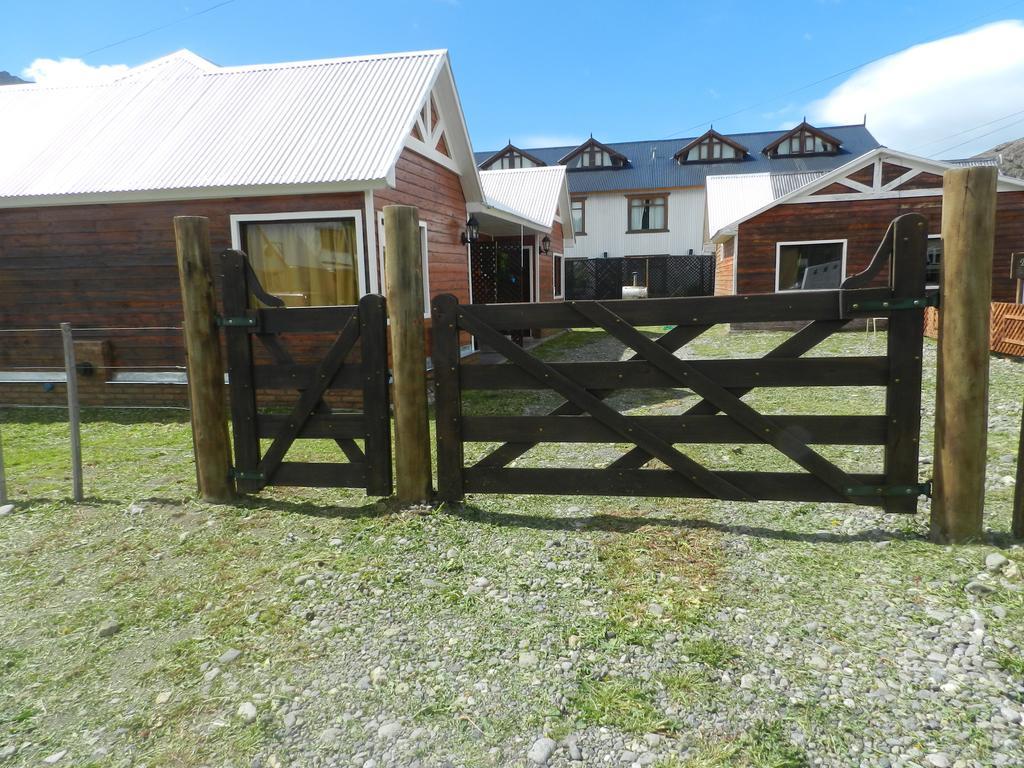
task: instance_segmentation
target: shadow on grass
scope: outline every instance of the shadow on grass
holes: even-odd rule
[[[505,527],[519,527],[543,530],[597,530],[606,532],[628,534],[647,526],[656,526],[686,530],[710,530],[766,539],[820,543],[838,543],[896,541],[923,541],[927,539],[916,533],[875,528],[852,534],[821,532],[808,533],[747,525],[729,525],[701,519],[656,517],[646,516],[631,518],[608,515],[546,517],[504,512],[490,512],[471,505],[449,504],[442,507],[442,512],[466,521]]]

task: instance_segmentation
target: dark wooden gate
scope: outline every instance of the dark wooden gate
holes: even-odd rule
[[[758,295],[505,305],[460,305],[452,295],[440,296],[433,301],[433,321],[439,493],[446,500],[460,500],[466,492],[699,497],[732,500],[798,500],[878,505],[894,512],[915,512],[918,495],[929,494],[929,484],[919,482],[918,471],[924,309],[933,299],[925,294],[926,220],[911,213],[894,220],[867,270],[846,280],[840,289]],[[757,387],[886,387],[884,415],[768,415],[758,412],[741,398]],[[633,352],[625,361],[548,363],[510,342],[499,330],[510,327],[555,328],[594,327],[603,329]],[[718,323],[804,321],[805,325],[761,359],[685,360],[674,353]],[[801,472],[711,471],[675,446],[699,443],[763,443],[775,448],[805,470]],[[541,442],[629,443],[632,447],[604,468],[515,468],[508,465]],[[464,416],[461,393],[466,390],[554,390],[566,401],[547,416]],[[885,356],[802,357],[854,318],[883,317],[888,319],[888,348]],[[687,388],[702,399],[680,416],[628,416],[607,404],[608,395],[626,388]],[[824,444],[884,446],[884,466],[881,474],[847,473],[810,446]],[[459,332],[468,332],[506,358],[507,363],[460,365]],[[465,442],[502,443],[470,467],[464,465]],[[654,340],[637,329],[642,326],[667,326],[671,329]],[[870,287],[887,275],[888,287]],[[656,458],[661,468],[644,468]]]
[[[234,450],[234,474],[239,491],[254,492],[268,485],[364,488],[369,495],[390,495],[392,487],[391,448],[385,306],[381,295],[365,295],[356,306],[285,308],[281,300],[264,292],[242,251],[228,250],[221,255],[223,315],[219,321],[225,331]],[[347,462],[283,461],[297,439],[332,439]],[[346,391],[351,402],[361,401],[361,411],[334,410],[324,402],[330,392]],[[307,355],[311,338],[332,339],[326,349],[317,351],[315,360],[306,360],[289,350],[288,338]],[[274,393],[279,404],[284,393],[294,391],[294,400],[282,408],[265,407],[260,401],[259,392]],[[253,338],[261,344],[271,362],[261,364],[254,355]],[[261,438],[272,441],[264,452],[261,448]]]

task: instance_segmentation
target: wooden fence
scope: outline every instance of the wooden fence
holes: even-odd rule
[[[1009,356],[1024,357],[1024,305],[1020,304],[1000,302],[992,302],[991,307],[990,340],[990,348],[992,352]],[[925,316],[925,336],[938,339],[938,308],[928,307]]]

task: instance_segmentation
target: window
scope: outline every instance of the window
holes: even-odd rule
[[[927,287],[938,287],[940,283],[941,267],[941,262],[943,254],[943,242],[940,235],[930,235],[928,241],[926,256],[925,279]]]
[[[606,152],[596,147],[589,147],[570,161],[567,167],[574,168],[613,167],[613,162],[611,156]]]
[[[845,274],[846,240],[832,241],[786,242],[777,244],[776,291],[835,289],[839,287]]]
[[[667,231],[667,196],[633,197],[628,198],[629,205],[628,232]]]
[[[233,243],[246,252],[260,281],[267,292],[284,300],[286,306],[324,306],[356,304],[365,287],[361,272],[362,252],[362,236],[359,211],[325,211],[315,212],[231,216]]]
[[[770,156],[776,157],[823,154],[835,154],[838,150],[838,143],[826,135],[821,134],[809,127],[799,127],[785,136],[775,145],[769,145],[766,149],[766,153]]]
[[[428,234],[427,223],[419,221],[420,235],[421,265],[423,280],[424,317],[429,318],[431,314],[431,294],[429,284],[430,280],[429,269]],[[380,265],[380,292],[386,296],[386,250],[384,216],[382,212],[378,212],[378,239],[381,256]]]
[[[552,255],[553,279],[553,298],[562,298],[564,294],[564,260],[562,254],[556,253]]]
[[[559,162],[566,164],[569,169],[621,168],[627,164],[627,158],[616,151],[591,138],[582,145],[560,159]]]
[[[536,167],[536,163],[518,152],[513,151],[505,154],[500,157],[497,162],[488,167],[492,168],[508,169]]]
[[[585,229],[586,219],[585,205],[586,201],[585,198],[574,199],[571,202],[572,223],[575,234],[580,235],[586,233]]]

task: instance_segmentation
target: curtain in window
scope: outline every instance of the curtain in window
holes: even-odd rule
[[[244,244],[254,269],[268,292],[283,299],[287,306],[323,306],[356,304],[359,297],[356,230],[353,218],[327,221],[299,221],[255,222],[243,224]]]
[[[630,216],[629,229],[634,231],[647,230],[659,230],[665,228],[665,203],[664,198],[653,198],[651,199],[631,199],[630,204]]]

